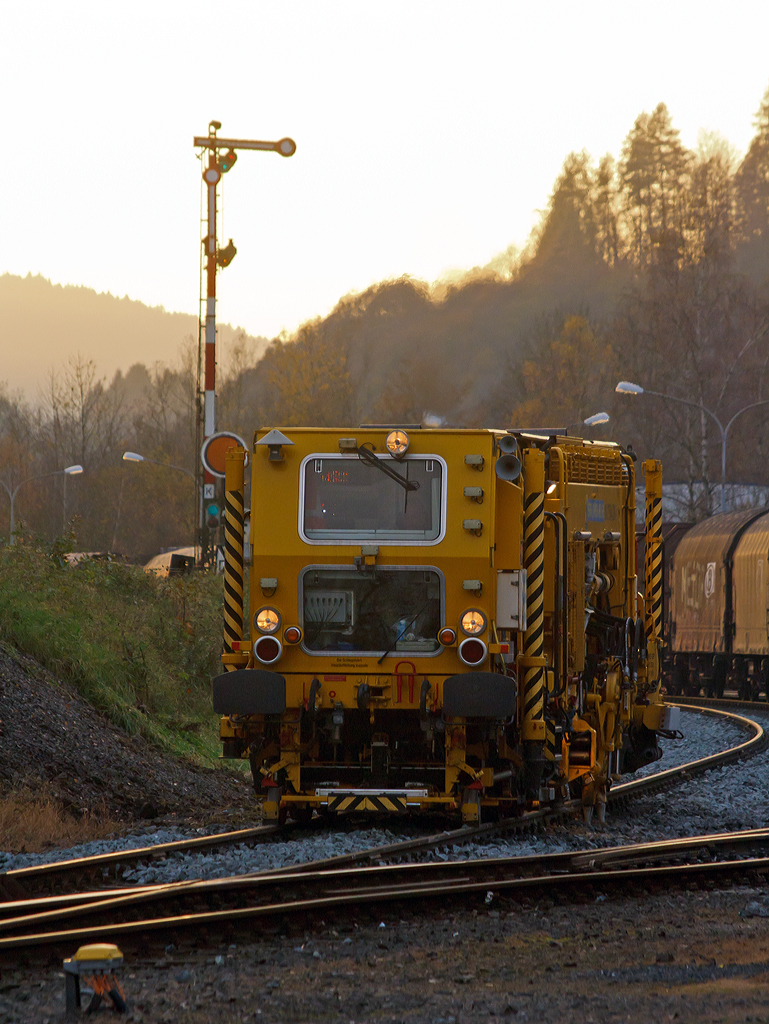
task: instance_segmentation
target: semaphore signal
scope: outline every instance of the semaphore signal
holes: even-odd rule
[[[291,157],[296,151],[296,143],[290,138],[270,141],[218,138],[216,133],[222,127],[220,122],[213,120],[209,124],[208,136],[194,136],[194,146],[203,150],[201,159],[208,150],[208,158],[202,174],[207,194],[206,231],[202,241],[205,254],[206,296],[205,317],[200,320],[201,335],[205,336],[205,360],[198,359],[198,374],[202,364],[205,368],[204,399],[202,413],[202,437],[200,413],[198,417],[198,430],[197,447],[216,432],[215,388],[216,348],[216,271],[230,264],[237,251],[231,238],[225,247],[219,248],[217,237],[217,189],[223,173],[229,172],[237,160],[236,150],[258,150],[275,152],[284,157]],[[204,497],[213,496],[214,478],[202,464],[198,468],[198,485],[202,550],[203,561],[207,560],[207,532],[203,514]]]

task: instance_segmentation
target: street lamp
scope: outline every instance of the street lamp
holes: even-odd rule
[[[726,512],[725,494],[726,472],[726,449],[729,430],[737,418],[750,409],[769,404],[769,399],[749,404],[736,412],[724,427],[717,415],[702,404],[646,389],[637,384],[626,381],[620,381],[616,386],[615,391],[621,394],[636,395],[647,394],[689,406],[707,414],[717,424],[721,438],[721,513]]]
[[[125,461],[134,462],[147,462],[167,468],[173,469],[184,473],[195,478],[195,474],[184,468],[171,464],[162,462],[146,457],[134,452],[126,451],[121,458]]]
[[[583,425],[591,427],[608,423],[610,419],[609,413],[603,412],[598,412],[583,420]]]
[[[135,452],[127,451],[123,453],[122,460],[130,462],[148,462],[165,468],[169,468],[183,473],[191,477],[195,482],[196,478],[194,473],[182,467],[152,459]],[[197,545],[193,539],[193,551],[195,551],[195,558],[198,559]],[[117,523],[115,529],[117,532]]]
[[[73,475],[78,475],[83,473],[83,466],[79,464],[75,464],[60,470],[26,479],[20,482],[12,492],[4,481],[0,480],[1,484],[10,498],[10,546],[15,546],[16,542],[15,529],[15,499],[19,489],[25,484],[37,480],[57,475],[64,475],[64,504],[63,508],[65,525],[66,523],[66,477]]]
[[[610,418],[609,414],[605,412],[599,412],[582,420],[571,423],[564,427],[560,428],[559,432],[564,432],[568,433],[573,428],[579,428],[584,426],[591,427],[605,424],[609,422]]]

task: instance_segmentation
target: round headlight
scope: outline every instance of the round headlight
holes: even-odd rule
[[[459,657],[463,663],[469,666],[475,666],[481,664],[485,659],[487,655],[487,648],[483,641],[474,637],[468,637],[460,643],[458,650]]]
[[[395,458],[402,458],[407,452],[409,445],[409,438],[406,432],[399,429],[397,429],[390,432],[386,439],[386,446],[389,453]]]
[[[470,636],[475,636],[484,632],[486,628],[486,617],[483,612],[477,609],[468,609],[462,616],[460,622],[460,627],[464,633]]]
[[[261,636],[253,644],[254,657],[262,664],[272,664],[280,658],[282,653],[282,646],[278,638],[273,636]]]
[[[254,622],[257,629],[261,632],[267,634],[273,634],[279,629],[281,622],[281,617],[278,611],[270,607],[263,607],[256,612],[254,618]]]

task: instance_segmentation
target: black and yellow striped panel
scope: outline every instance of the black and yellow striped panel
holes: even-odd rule
[[[557,752],[556,747],[556,733],[554,724],[551,720],[546,720],[546,740],[544,750],[544,756],[549,761],[555,761]]]
[[[387,813],[406,813],[406,799],[392,795],[378,794],[365,795],[361,794],[340,794],[336,796],[329,796],[328,811],[371,811]]]
[[[242,491],[229,491],[225,492],[224,536],[225,544],[224,591],[224,650],[231,653],[233,642],[242,640],[243,632],[243,552],[244,506]],[[236,665],[225,665],[228,671],[235,669]]]
[[[527,573],[527,627],[524,638],[524,653],[526,657],[542,657],[544,646],[544,537],[545,533],[544,492],[534,492],[526,495],[524,517],[524,538],[525,566]],[[530,720],[538,720],[543,717],[544,701],[544,669],[537,666],[524,669],[524,717]]]
[[[662,523],[662,499],[656,496],[649,496],[646,503],[645,574],[646,587],[645,624],[646,635],[650,639],[660,639],[662,631],[663,571],[663,544],[661,535]]]

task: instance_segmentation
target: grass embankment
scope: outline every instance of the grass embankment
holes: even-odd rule
[[[210,573],[195,573],[162,581],[137,566],[117,562],[83,561],[75,568],[62,561],[57,552],[19,547],[0,551],[0,639],[29,654],[60,679],[72,683],[84,698],[126,732],[138,732],[168,751],[212,763],[219,753],[217,718],[211,709],[211,678],[220,673],[222,578]]]
[[[218,734],[218,717],[211,708],[211,679],[220,672],[223,577],[197,573],[165,580],[145,573],[141,567],[98,561],[84,561],[74,568],[64,561],[60,542],[47,549],[24,545],[0,550],[0,646],[29,655],[60,679],[72,685],[81,696],[127,733],[138,733],[167,752],[213,767],[221,750]],[[33,851],[99,838],[119,827],[106,813],[89,813],[76,818],[45,790],[0,793],[0,849]]]
[[[211,705],[211,678],[220,672],[223,578],[199,573],[164,580],[145,573],[140,567],[101,561],[85,561],[73,568],[62,561],[57,550],[42,551],[24,547],[0,550],[0,639],[37,660],[59,678],[71,683],[83,697],[126,732],[139,733],[166,750],[212,765],[220,751],[217,720]]]

